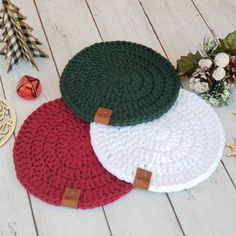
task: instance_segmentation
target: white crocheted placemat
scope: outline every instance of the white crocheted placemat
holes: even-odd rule
[[[91,123],[90,131],[93,148],[103,166],[114,175],[127,182],[133,183],[135,176],[138,167],[151,171],[152,177],[148,190],[158,192],[166,192],[179,191],[194,186],[208,178],[216,168],[222,156],[225,140],[224,131],[217,115],[211,106],[204,101],[198,96],[185,90],[181,89],[177,100],[174,106],[162,117],[151,122],[141,124],[133,126],[121,127],[107,126],[95,123]]]

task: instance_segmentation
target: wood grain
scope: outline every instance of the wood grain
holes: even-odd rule
[[[49,59],[35,59],[40,70],[38,73],[28,62],[23,62],[10,73],[6,73],[8,64],[2,56],[0,59],[0,71],[7,99],[12,103],[16,110],[18,118],[17,132],[26,117],[41,104],[47,101],[60,97],[59,84],[59,78],[51,54]],[[86,235],[110,235],[108,227],[101,207],[93,211],[82,211],[53,207],[31,196],[32,203],[32,207],[39,235],[51,236],[70,235],[77,235],[83,231]],[[13,163],[12,155],[13,139],[12,142],[0,149],[1,161],[6,163],[0,166],[5,171],[0,171],[1,182],[0,187],[0,202],[0,230],[8,227],[8,223],[12,223],[16,224],[17,234],[27,236],[35,235],[35,231],[31,213],[29,200],[24,189],[19,183],[16,178]],[[41,80],[42,86],[42,93],[35,101],[26,101],[16,95],[15,89],[18,79],[26,73],[33,76]],[[29,0],[18,0],[14,2],[23,9],[22,13],[28,17],[28,22],[34,29],[34,35],[38,37],[44,44],[42,48],[44,51],[49,53],[49,48],[33,1]],[[65,59],[63,55],[61,58]],[[1,193],[6,193],[5,195]]]
[[[214,32],[216,36],[223,38],[229,33],[236,30],[236,1],[226,0],[225,1],[219,0],[212,1],[200,0],[193,0],[196,6],[207,23],[210,29]],[[218,113],[223,122],[226,133],[227,143],[231,143],[234,142],[232,138],[236,136],[236,116],[231,113],[236,110],[236,89],[234,88],[228,107],[223,107],[225,108],[218,109]],[[226,167],[230,175],[236,184],[236,159],[232,158],[224,157],[223,160]]]
[[[113,234],[116,235],[140,235],[147,230],[151,234],[159,233],[162,235],[173,235],[173,231],[177,235],[182,235],[176,219],[168,200],[165,195],[161,195],[159,199],[155,203],[154,210],[148,210],[144,211],[147,202],[153,202],[154,195],[145,194],[141,191],[137,191],[140,201],[134,199],[128,195],[134,196],[135,194],[131,193],[117,201],[114,208],[108,206],[104,208]],[[99,16],[101,23],[96,22],[100,32],[105,41],[117,39],[119,34],[119,40],[125,39],[136,42],[141,42],[154,48],[161,51],[161,47],[156,42],[155,35],[152,34],[152,30],[136,1],[120,1],[119,4],[115,1],[95,1],[97,11],[93,12],[94,6],[90,0],[89,2],[92,13],[95,19]],[[39,0],[37,3],[44,25],[57,65],[62,65],[65,60],[58,51],[53,52],[55,48],[62,48],[64,44],[62,37],[67,43],[67,48],[68,52],[63,51],[69,57],[76,53],[79,49],[78,44],[87,46],[83,40],[90,42],[93,36],[95,42],[99,41],[99,33],[96,28],[94,23],[89,20],[92,16],[87,14],[85,9],[88,9],[83,1],[73,1],[73,3],[67,2],[63,3],[64,9],[70,9],[70,15],[77,17],[76,14],[79,8],[83,16],[88,18],[87,22],[92,22],[86,28],[90,33],[90,37],[86,40],[85,35],[80,38],[80,32],[85,30],[80,20],[78,22],[76,30],[72,31],[74,18],[67,18],[66,21],[61,21],[59,26],[57,20],[62,17],[65,13],[61,11],[60,4],[58,5],[56,0],[51,0],[45,5],[43,0]],[[51,16],[49,21],[48,13],[53,9],[53,13],[57,16],[56,18]],[[126,214],[124,210],[130,207],[133,210]],[[144,222],[140,224],[131,219],[137,219]],[[100,25],[105,27],[104,33]],[[153,220],[150,220],[149,216],[151,213]],[[120,220],[116,221],[119,214]],[[157,221],[154,219],[161,219],[163,220]],[[59,72],[63,69],[59,67]],[[167,217],[162,218],[162,214]],[[122,17],[119,13],[123,12]],[[56,31],[59,27],[60,32]],[[77,42],[76,46],[73,41]],[[59,34],[63,31],[63,35]],[[57,38],[53,37],[57,34]],[[164,224],[164,221],[169,223]],[[111,8],[114,10],[110,12]]]
[[[29,235],[36,236],[36,230],[34,224],[31,210],[27,194],[26,192],[16,180],[12,156],[12,149],[14,141],[14,136],[11,136],[10,140],[6,144],[0,148],[0,235],[8,236],[9,235]],[[4,98],[4,92],[0,82],[0,97]],[[7,70],[7,66],[3,69]]]
[[[228,176],[226,171],[221,164],[213,175],[207,181],[192,189],[178,194],[171,194],[170,197],[173,203],[180,221],[186,234],[189,235],[224,235],[224,232],[229,232],[234,230],[234,222],[236,218],[236,208],[234,205],[236,195],[234,186]],[[180,2],[175,0],[168,0],[164,2],[151,0],[141,0],[142,5],[160,39],[161,42],[166,51],[168,56],[173,63],[182,55],[184,55],[190,50],[196,50],[206,35],[211,35],[211,32],[203,20],[201,16],[191,1],[184,0]],[[232,103],[229,107],[220,108],[216,109],[222,121],[228,138],[229,132],[228,127],[235,127],[232,121],[231,106],[236,103]],[[188,9],[184,14],[180,13],[182,9]],[[176,45],[174,51],[172,45]],[[155,13],[159,10],[159,14]],[[167,29],[164,25],[168,25]],[[231,124],[230,122],[231,115]]]
[[[27,63],[22,63],[9,74],[6,73],[8,62],[0,56],[0,73],[7,99],[12,103],[16,110],[18,118],[17,132],[26,117],[35,109],[44,102],[60,97],[59,84],[59,77],[69,59],[80,50],[96,42],[115,40],[126,40],[141,43],[153,48],[170,59],[174,65],[180,56],[197,49],[205,35],[211,35],[214,31],[220,38],[236,28],[236,4],[234,0],[184,0],[180,1],[174,0],[159,1],[153,0],[73,0],[67,1],[45,0],[15,0],[15,4],[20,6],[23,14],[28,16],[28,23],[33,26],[35,35],[44,43],[42,49],[50,54],[50,59],[35,59],[40,71],[36,71]],[[223,164],[219,165],[216,172],[205,182],[192,189],[168,195],[152,193],[140,190],[135,190],[114,203],[101,208],[86,210],[75,210],[51,206],[32,196],[28,197],[27,193],[17,180],[15,174],[12,156],[14,137],[12,137],[8,143],[0,148],[0,235],[46,236],[83,235],[105,235],[123,236],[154,235],[177,236],[181,235],[194,236],[229,236],[234,235],[236,216],[236,193],[234,185],[236,181],[236,159],[224,159]],[[15,92],[16,85],[20,77],[26,73],[40,79],[43,87],[41,96],[33,102],[26,101],[17,96]],[[228,142],[232,141],[232,137],[236,136],[235,125],[235,118],[230,111],[236,111],[235,98],[236,100],[236,91],[234,91],[229,107],[216,109],[224,125]],[[3,96],[3,92],[0,85],[0,96]]]

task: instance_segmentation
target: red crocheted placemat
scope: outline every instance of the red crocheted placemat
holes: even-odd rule
[[[101,206],[114,201],[127,193],[132,189],[132,185],[120,180],[105,170],[96,157],[90,142],[90,126],[74,116],[61,99],[56,100],[44,104],[35,111],[26,119],[19,132],[14,147],[14,160],[17,177],[23,186],[33,195],[50,204],[57,205],[61,205],[62,196],[66,188],[77,188],[81,190],[79,208],[91,208]]]

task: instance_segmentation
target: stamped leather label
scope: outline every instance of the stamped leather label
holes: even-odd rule
[[[62,198],[61,205],[65,207],[74,208],[78,208],[80,196],[81,190],[79,189],[70,188],[66,188]]]
[[[112,110],[110,109],[99,107],[96,112],[94,118],[94,122],[106,125],[109,125],[109,122],[112,114]]]
[[[136,173],[135,179],[134,180],[133,185],[135,188],[139,188],[143,189],[148,190],[150,183],[152,175],[152,172],[149,171],[138,167]]]

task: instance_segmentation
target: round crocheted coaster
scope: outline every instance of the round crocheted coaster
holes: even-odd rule
[[[93,122],[96,111],[99,107],[111,109],[112,113],[109,124],[123,126],[135,124],[150,121],[161,116],[171,108],[177,98],[180,86],[179,78],[170,62],[153,50],[145,46],[135,43],[120,41],[98,43],[86,48],[73,57],[67,65],[63,72],[60,85],[62,96],[65,102],[78,117],[87,122]]]
[[[79,208],[91,208],[101,206],[114,201],[127,193],[132,189],[132,185],[124,182],[107,172],[99,162],[93,151],[90,141],[90,126],[74,116],[61,99],[56,100],[44,104],[35,111],[26,119],[19,132],[14,147],[14,160],[17,177],[24,187],[31,193],[42,200],[50,204],[57,205],[61,205],[63,194],[66,188],[81,189],[79,204]]]
[[[176,103],[171,110],[160,118],[150,122],[134,126],[120,127],[105,126],[100,124],[92,123],[90,131],[92,145],[99,160],[107,170],[119,178],[128,182],[133,183],[135,176],[138,167],[152,172],[151,181],[149,187],[149,191],[166,192],[179,191],[193,186],[205,180],[214,171],[222,156],[225,141],[223,128],[219,119],[212,107],[196,95],[181,89]]]

